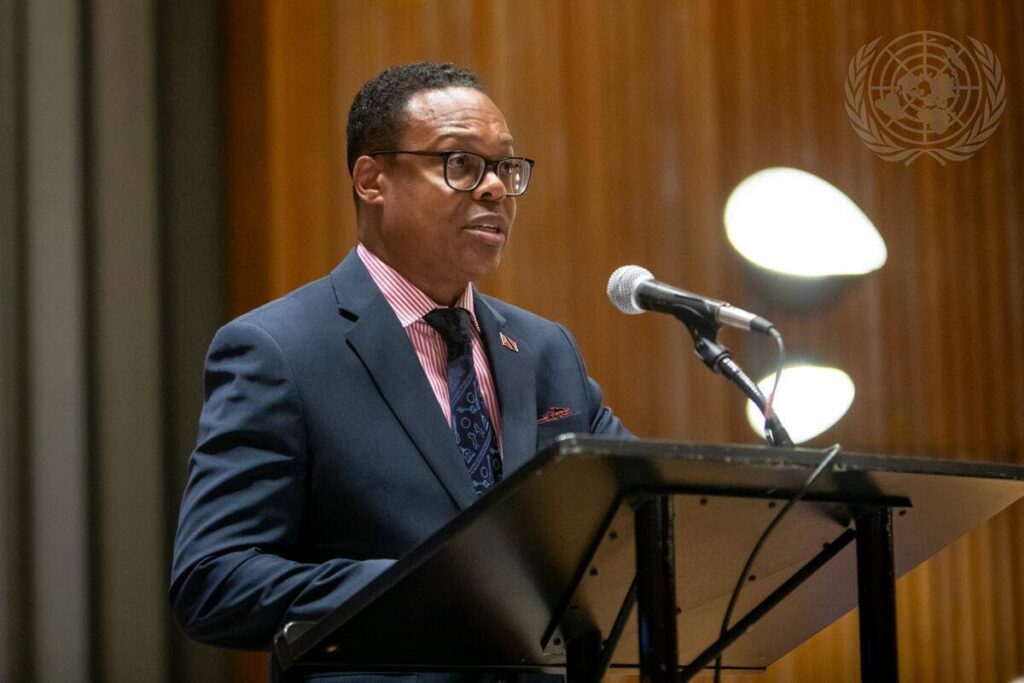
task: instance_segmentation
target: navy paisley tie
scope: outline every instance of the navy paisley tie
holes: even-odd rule
[[[493,426],[483,401],[472,360],[471,321],[469,312],[462,308],[438,308],[425,315],[424,320],[442,335],[447,345],[447,379],[451,412],[451,425],[456,443],[468,470],[476,493],[480,495],[501,479],[501,458]]]

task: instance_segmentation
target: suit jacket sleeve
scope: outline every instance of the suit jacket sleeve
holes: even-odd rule
[[[612,412],[611,408],[603,403],[603,393],[597,382],[587,373],[583,359],[576,340],[564,326],[558,325],[559,329],[569,342],[585,389],[590,418],[589,433],[601,436],[629,438],[635,438],[622,424],[618,417]]]
[[[173,610],[186,632],[196,640],[230,647],[267,649],[276,630],[290,620],[318,620],[394,563],[389,559],[355,561],[341,558],[320,562],[302,561],[300,529],[307,489],[307,438],[301,401],[285,358],[275,340],[258,325],[237,320],[221,329],[212,342],[205,369],[205,399],[197,445],[190,460],[188,483],[183,498],[175,543],[170,594]]]

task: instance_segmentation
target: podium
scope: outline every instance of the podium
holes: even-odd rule
[[[1024,467],[907,457],[841,453],[776,528],[755,563],[738,602],[734,628],[721,640],[719,629],[732,589],[754,544],[783,505],[795,496],[824,455],[818,450],[618,440],[568,434],[543,451],[318,623],[289,623],[275,636],[274,655],[282,669],[349,671],[566,672],[570,683],[599,680],[607,670],[639,668],[642,681],[684,681],[700,673],[724,646],[723,671],[761,670],[855,607],[860,606],[862,679],[875,683],[898,680],[894,580],[1024,495]]]

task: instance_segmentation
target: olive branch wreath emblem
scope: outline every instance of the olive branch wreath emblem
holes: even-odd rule
[[[1005,81],[1000,62],[990,47],[972,37],[968,37],[973,47],[987,85],[984,107],[972,126],[950,146],[903,147],[884,128],[880,128],[867,111],[865,82],[869,68],[872,64],[880,37],[861,47],[850,63],[845,84],[846,110],[856,133],[868,147],[886,161],[902,161],[908,166],[921,155],[929,155],[945,166],[945,160],[958,161],[966,160],[978,150],[994,132],[1005,109]]]

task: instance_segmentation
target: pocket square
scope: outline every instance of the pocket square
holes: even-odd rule
[[[538,423],[544,423],[560,419],[574,414],[574,411],[568,407],[549,407],[538,419]]]

